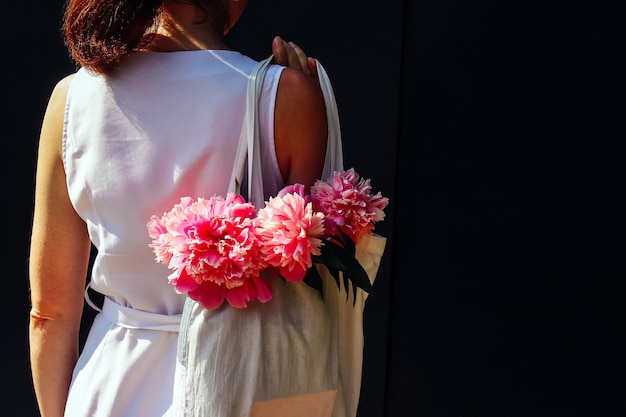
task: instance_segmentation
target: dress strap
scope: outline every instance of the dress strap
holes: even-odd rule
[[[99,312],[103,311],[102,310],[102,309],[95,304],[91,299],[89,295],[89,290],[91,287],[91,280],[86,286],[84,293],[84,298],[88,305],[95,310]]]

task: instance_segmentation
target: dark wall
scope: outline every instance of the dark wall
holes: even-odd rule
[[[269,55],[271,38],[277,34],[300,44],[308,54],[322,60],[333,82],[341,118],[346,164],[372,179],[373,187],[392,199],[385,219],[376,230],[390,239],[376,284],[365,311],[365,366],[359,417],[610,416],[626,415],[623,401],[626,342],[626,311],[624,206],[626,117],[626,36],[623,11],[611,2],[574,0],[563,5],[540,2],[372,0],[357,3],[340,0],[296,4],[283,0],[251,1],[250,6],[228,38],[233,46],[258,59]],[[3,235],[8,278],[3,307],[8,327],[5,350],[9,365],[3,374],[5,403],[21,398],[19,415],[37,416],[28,369],[27,336],[28,304],[27,261],[37,137],[48,96],[55,82],[73,69],[58,34],[62,0],[51,0],[34,6],[16,2],[6,5],[0,17],[6,71],[3,119],[4,150],[1,167],[9,198],[3,208],[9,226]]]
[[[551,2],[459,1],[405,1],[394,233],[387,389],[384,416],[626,416],[623,399],[626,343],[625,225],[624,212],[626,138],[624,13],[615,2],[587,1]]]

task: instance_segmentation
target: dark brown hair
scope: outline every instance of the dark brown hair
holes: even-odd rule
[[[83,66],[104,74],[109,73],[130,53],[148,44],[152,38],[152,29],[158,22],[162,0],[68,0],[64,12],[62,28],[63,37],[71,57],[79,66]],[[227,0],[179,0],[183,2],[195,5],[201,13],[197,23],[210,19],[215,27],[227,27],[230,20],[230,8]]]

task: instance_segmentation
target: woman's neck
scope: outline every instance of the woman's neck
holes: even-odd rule
[[[222,39],[201,39],[196,37],[180,36],[174,36],[167,34],[157,33],[150,42],[150,43],[143,48],[143,50],[159,52],[187,51],[196,50],[226,50],[230,49],[225,44]]]
[[[144,49],[151,51],[158,51],[162,52],[192,50],[201,50],[205,49],[220,50],[228,49],[221,34],[223,30],[216,30],[211,24],[209,18],[198,24],[198,12],[193,6],[182,3],[175,2],[175,3],[168,2],[169,7],[162,7],[160,22],[151,41]]]

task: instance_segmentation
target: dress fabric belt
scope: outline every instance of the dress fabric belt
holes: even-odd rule
[[[91,307],[100,312],[105,318],[121,327],[132,329],[141,329],[174,332],[179,332],[182,314],[172,315],[154,313],[135,309],[123,306],[104,296],[103,308],[96,306],[90,298],[88,291],[90,287],[90,282],[85,289],[84,298]]]
[[[122,327],[133,329],[157,330],[162,331],[177,332],[179,331],[182,314],[170,315],[147,312],[123,306],[105,297],[102,309],[102,314],[110,321]]]
[[[129,307],[125,307],[104,296],[104,302],[101,308],[94,304],[89,297],[89,292],[90,284],[85,289],[85,299],[90,306],[95,310],[101,312],[104,317],[111,322],[128,329],[135,329],[158,330],[166,332],[177,332],[180,327],[180,320],[183,314],[165,314],[151,313],[147,311],[138,310]]]

